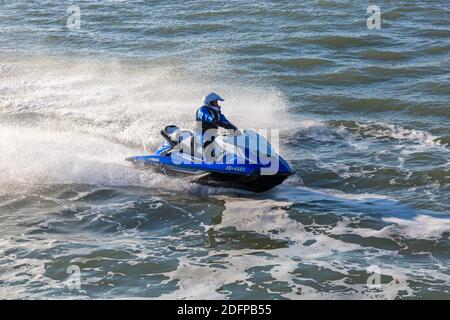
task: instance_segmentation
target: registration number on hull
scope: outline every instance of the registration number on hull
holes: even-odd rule
[[[226,169],[228,171],[243,172],[245,172],[245,167],[239,167],[227,166]]]

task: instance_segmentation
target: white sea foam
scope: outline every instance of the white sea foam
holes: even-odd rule
[[[175,124],[188,128],[193,127],[196,108],[200,106],[202,95],[214,89],[226,98],[223,107],[227,117],[241,127],[267,128],[274,127],[285,117],[286,101],[276,90],[257,88],[242,83],[230,84],[225,83],[217,84],[201,73],[195,74],[191,67],[178,61],[154,61],[130,62],[115,60],[104,61],[78,58],[70,59],[47,57],[2,57],[1,67],[0,130],[0,179],[3,184],[68,183],[153,186],[172,186],[167,180],[161,183],[161,177],[155,174],[145,173],[134,170],[123,160],[127,156],[144,153],[143,149],[152,150],[163,141],[158,132],[167,124]],[[180,189],[179,183],[171,183],[175,190]],[[189,191],[192,186],[184,184]],[[282,123],[289,123],[285,118]]]
[[[390,236],[398,235],[410,238],[421,239],[438,239],[442,237],[444,233],[450,234],[450,219],[438,218],[429,216],[421,215],[412,220],[400,219],[401,218],[389,217],[383,218],[383,220],[394,223],[394,225],[387,227]]]
[[[365,136],[381,139],[386,138],[397,140],[401,142],[409,142],[424,150],[428,148],[439,148],[445,150],[445,145],[441,144],[439,137],[434,135],[429,132],[421,130],[405,128],[399,125],[388,123],[365,123],[367,124],[357,123],[358,127],[358,133],[361,133]]]
[[[363,247],[359,245],[335,239],[335,235],[358,234],[364,237],[371,236],[389,238],[396,236],[399,230],[401,234],[413,238],[417,237],[416,231],[420,224],[431,225],[419,232],[419,238],[433,238],[448,230],[448,223],[442,225],[440,219],[421,217],[411,222],[405,220],[386,218],[384,220],[396,223],[380,230],[350,227],[351,219],[345,218],[335,226],[328,229],[327,233],[315,233],[307,230],[304,225],[289,217],[288,210],[291,203],[283,201],[242,199],[230,199],[226,197],[217,197],[224,201],[226,209],[219,224],[204,226],[208,229],[236,228],[237,230],[256,232],[274,239],[291,241],[289,246],[270,250],[245,249],[235,250],[209,250],[209,256],[222,255],[227,258],[217,262],[225,266],[220,268],[212,266],[202,261],[203,257],[185,257],[181,259],[176,270],[164,274],[170,278],[166,281],[178,280],[178,289],[172,293],[164,295],[163,298],[179,298],[222,299],[227,297],[226,286],[231,284],[252,287],[259,286],[252,278],[252,268],[259,266],[269,267],[270,283],[283,283],[285,287],[282,292],[274,292],[291,299],[314,298],[325,298],[329,299],[346,297],[357,299],[395,299],[400,293],[404,296],[413,296],[413,291],[408,282],[414,278],[421,278],[427,274],[433,279],[450,279],[440,270],[423,270],[407,268],[383,262],[378,258],[384,255],[397,255],[396,251]],[[377,289],[368,287],[365,281],[353,283],[347,279],[359,271],[369,276],[365,269],[373,264],[379,266],[382,276],[392,278]],[[297,270],[299,264],[333,272],[339,278],[314,285],[315,281]],[[357,263],[331,257],[364,250],[365,254]],[[318,287],[325,284],[336,289],[324,291]],[[347,288],[343,292],[337,288]]]

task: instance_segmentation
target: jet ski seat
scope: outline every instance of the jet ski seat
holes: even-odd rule
[[[176,126],[174,125],[168,125],[160,132],[161,134],[166,140],[170,145],[172,148],[178,144],[179,142],[179,134],[181,130]]]
[[[189,130],[180,130],[178,140],[180,143],[185,140],[190,138],[193,137],[193,132]]]
[[[180,130],[179,136],[178,138],[179,143],[186,141],[184,144],[189,146],[191,156],[194,156],[195,146],[195,138],[193,132],[189,130]],[[183,148],[179,151],[182,153],[183,152]]]
[[[166,140],[170,145],[172,149],[184,140],[189,141],[190,145],[191,155],[195,154],[194,153],[195,141],[194,134],[192,131],[188,130],[182,130],[178,127],[174,125],[167,125],[161,132],[161,134]],[[183,150],[179,151],[182,152]]]

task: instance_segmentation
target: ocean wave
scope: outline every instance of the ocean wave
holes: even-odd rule
[[[268,59],[264,60],[264,63],[278,65],[291,68],[297,68],[301,69],[306,68],[312,68],[324,66],[328,66],[333,64],[333,62],[329,60],[325,59],[315,58],[311,58],[303,57],[305,58],[301,58],[281,59],[283,60],[277,59]]]
[[[370,49],[372,50],[367,50],[362,52],[361,54],[364,59],[378,60],[385,61],[389,61],[406,60],[411,58],[412,54],[407,52],[401,51],[376,50]]]
[[[447,145],[442,145],[441,142],[440,137],[434,135],[428,132],[422,130],[405,128],[399,125],[384,123],[369,124],[365,124],[357,123],[357,133],[364,137],[372,137],[378,139],[383,139],[387,138],[402,141],[406,141],[426,147],[444,147]]]
[[[389,38],[380,35],[368,37],[347,36],[343,35],[322,35],[322,36],[307,38],[287,38],[286,40],[288,43],[293,45],[298,44],[305,44],[316,45],[338,49],[339,48],[362,47],[369,46],[367,45],[380,46],[385,45]]]

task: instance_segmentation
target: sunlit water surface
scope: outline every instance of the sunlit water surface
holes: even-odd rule
[[[450,298],[450,147],[450,42],[450,14],[448,6],[438,1],[381,1],[382,22],[380,31],[367,29],[366,1],[318,1],[189,1],[76,1],[81,10],[81,30],[68,30],[66,9],[73,2],[55,1],[1,1],[0,10],[0,298],[198,298],[202,299],[407,298]],[[298,173],[273,191],[257,195],[226,189],[207,188],[149,171],[135,170],[123,158],[156,148],[162,140],[158,133],[165,124],[174,123],[186,128],[192,127],[194,114],[203,94],[213,89],[225,97],[223,108],[228,118],[242,128],[281,128],[280,151]],[[80,289],[73,288],[72,266],[81,268]],[[374,270],[380,271],[381,287],[366,285]]]

